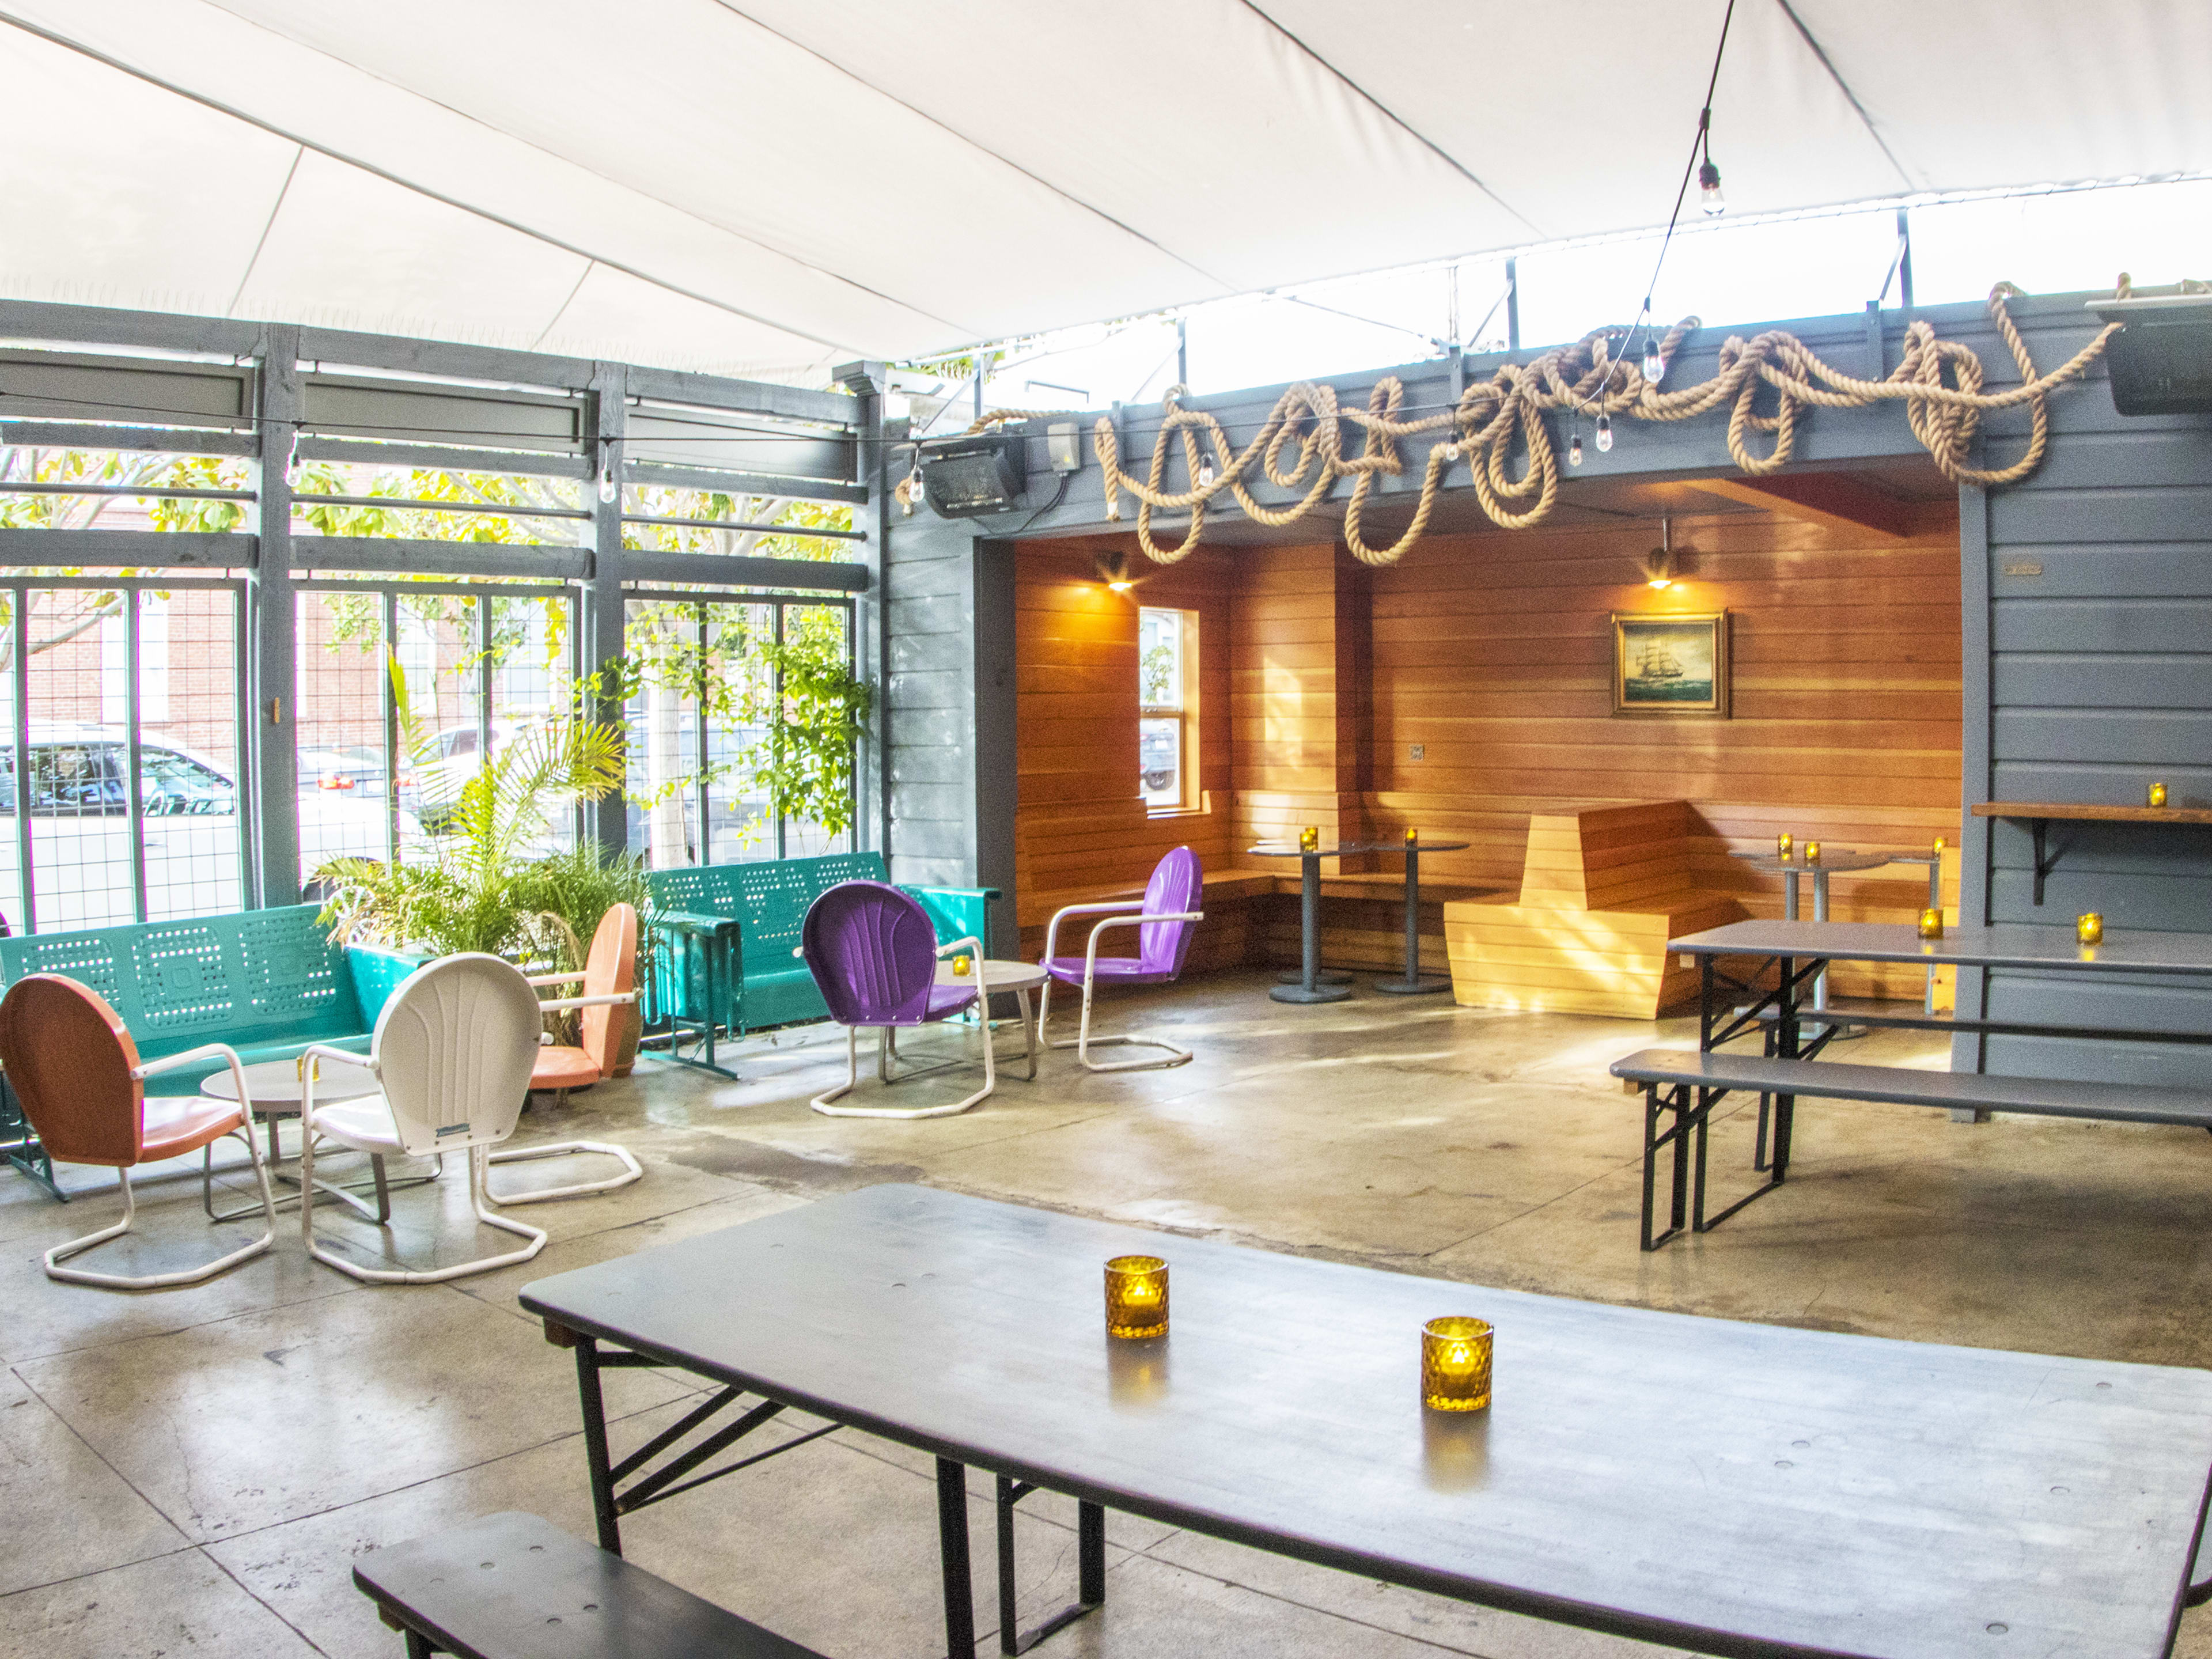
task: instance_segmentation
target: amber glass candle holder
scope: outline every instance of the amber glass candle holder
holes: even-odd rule
[[[2152,808],[2164,808],[2167,802],[2167,791],[2166,784],[2161,781],[2149,783],[2148,790],[2148,805]]]
[[[1107,1325],[1110,1336],[1140,1340],[1166,1334],[1169,1320],[1169,1269],[1164,1259],[1146,1255],[1126,1255],[1110,1259],[1105,1263],[1104,1279]]]
[[[972,972],[972,958],[968,955],[963,954],[954,957],[952,963],[952,970],[955,977],[968,977]]]
[[[1939,836],[1934,838],[1931,849],[1932,854],[1939,859],[1947,848],[1947,841],[1944,836]]]
[[[1423,1404],[1433,1410],[1469,1413],[1487,1407],[1492,1399],[1492,1327],[1488,1322],[1468,1316],[1445,1316],[1429,1321],[1423,1328],[1421,1384]]]
[[[1320,844],[1320,832],[1317,826],[1308,826],[1301,829],[1298,837],[1298,846],[1301,852],[1307,853],[1318,851]]]
[[[1804,860],[1807,864],[1815,864],[1819,861],[1820,851],[1820,842],[1816,840],[1809,840],[1804,844],[1803,854]]]
[[[2103,921],[2100,913],[2092,911],[2081,914],[2076,919],[2076,935],[2078,943],[2083,945],[2095,945],[2101,943],[2104,933]]]
[[[1418,846],[1418,830],[1413,827],[1407,827],[1404,832],[1403,839],[1405,846],[1412,848]]]
[[[1944,921],[1941,908],[1929,908],[1922,909],[1918,919],[1917,930],[1918,937],[1924,940],[1941,940],[1944,935]]]
[[[1793,846],[1793,837],[1789,832],[1784,832],[1777,836],[1777,853],[1779,859],[1785,860],[1790,858]]]

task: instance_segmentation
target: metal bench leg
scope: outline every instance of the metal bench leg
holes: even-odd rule
[[[436,1650],[422,1633],[410,1627],[404,1631],[408,1659],[430,1659]]]
[[[966,1467],[951,1459],[938,1458],[936,1465],[948,1659],[974,1659],[975,1637],[966,1503]]]
[[[1103,1603],[1105,1587],[1103,1509],[1099,1505],[1079,1501],[1079,1599],[1024,1633],[1018,1629],[1016,1603],[1015,1505],[1037,1488],[1000,1474],[995,1478],[1000,1652],[1010,1658],[1026,1652],[1062,1628],[1092,1612]]]
[[[615,1500],[596,1338],[579,1333],[574,1340],[583,1432],[599,1548],[618,1557],[622,1554],[618,1513]]]

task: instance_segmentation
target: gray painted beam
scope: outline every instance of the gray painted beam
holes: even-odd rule
[[[581,580],[591,569],[592,551],[589,548],[526,545],[415,538],[296,536],[292,542],[294,567],[304,570],[491,577],[524,576],[556,581]]]
[[[871,582],[868,565],[856,560],[821,561],[625,549],[623,560],[623,579],[635,582],[708,583],[732,586],[853,592],[866,591]]]
[[[0,528],[0,568],[99,568],[189,567],[220,568],[252,567],[257,557],[256,537],[240,532]]]

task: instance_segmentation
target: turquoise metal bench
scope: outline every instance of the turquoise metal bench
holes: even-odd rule
[[[650,1017],[668,1035],[672,1058],[723,1073],[714,1059],[717,1027],[733,1037],[769,1027],[827,1018],[828,1012],[808,969],[794,955],[805,914],[819,894],[842,881],[887,879],[881,854],[865,852],[655,871],[647,877],[655,908],[649,922],[660,943]],[[987,908],[996,890],[908,886],[944,941],[967,936],[986,940]]]
[[[365,1049],[376,1017],[390,992],[416,963],[393,953],[332,945],[317,921],[318,905],[302,905],[92,930],[0,938],[0,985],[31,974],[60,974],[88,986],[112,1006],[131,1031],[143,1059],[155,1060],[213,1042],[229,1044],[246,1064],[295,1057],[309,1044],[321,1042]],[[8,1160],[60,1197],[44,1152],[25,1126],[0,1127],[0,1140],[14,1141]],[[197,1093],[198,1075],[189,1071],[148,1079],[147,1091],[156,1096]]]

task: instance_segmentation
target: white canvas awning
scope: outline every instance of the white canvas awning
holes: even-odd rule
[[[0,296],[293,320],[755,374],[807,375],[851,356],[901,357],[1321,277],[1664,223],[1680,179],[1725,0],[0,0],[0,64],[9,113],[0,175]],[[1758,213],[1943,191],[2212,171],[2212,105],[2191,82],[2212,60],[2212,8],[2198,1],[1738,0],[1711,137],[1734,213]]]

